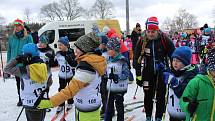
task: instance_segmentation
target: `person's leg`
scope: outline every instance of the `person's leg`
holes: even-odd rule
[[[124,94],[116,94],[115,97],[116,101],[115,99],[115,103],[117,112],[117,121],[124,121],[124,106],[123,101],[124,103],[124,96],[123,98]]]
[[[15,77],[16,81],[17,91],[19,98],[19,102],[18,100],[17,106],[22,106],[22,103],[20,95],[20,78],[16,76]]]
[[[114,100],[114,94],[110,93],[108,102],[108,106],[106,108],[108,109],[106,109],[104,118],[106,118],[103,120],[108,121],[112,121],[112,118],[114,110],[114,102],[115,98]]]
[[[102,101],[101,113],[101,117],[105,112],[105,110],[107,98],[107,87],[106,89],[107,83],[107,79],[104,77],[102,77],[101,80],[102,80],[100,86],[100,90]]]
[[[74,121],[100,121],[100,110],[98,109],[99,110],[88,112],[84,112],[76,111],[76,120]]]
[[[73,98],[71,98],[67,100],[68,104],[73,104],[74,102]],[[73,79],[71,78],[66,80],[68,85],[69,85],[69,82]],[[65,85],[64,89],[66,87]]]
[[[151,87],[150,86],[149,90],[144,90],[144,105],[146,116],[147,118],[151,118],[152,117],[153,103],[153,88]]]
[[[46,114],[46,110],[45,109],[41,110],[35,109],[25,109],[25,113],[26,115],[27,121],[44,121]]]
[[[64,89],[66,87],[67,83],[65,79],[59,78],[59,86],[58,90],[60,93],[60,90]],[[65,102],[59,105],[60,107],[65,106]]]

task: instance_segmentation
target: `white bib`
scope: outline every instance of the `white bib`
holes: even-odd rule
[[[74,97],[73,100],[74,98],[74,103],[77,109],[81,111],[90,112],[88,111],[93,111],[99,108],[101,104],[101,100],[100,87],[101,78],[97,72],[96,73],[96,78],[92,81],[89,83],[89,85],[80,90]]]
[[[113,79],[112,82],[109,78],[108,80],[107,85],[107,90],[111,89],[110,90],[110,91],[115,92],[127,92],[128,84],[129,79],[128,81],[128,79],[124,80],[118,80],[118,83],[114,83]],[[122,73],[122,63],[116,62],[112,63],[114,62],[112,62],[108,64],[107,67],[107,74],[109,75],[111,72],[111,68],[115,68],[113,69],[114,73],[115,74],[116,74],[120,77]]]
[[[202,38],[201,45],[207,45],[208,43],[208,39],[211,37],[209,36],[202,35]]]
[[[65,57],[59,54],[58,55],[57,53],[56,58],[58,62],[59,67],[60,69],[59,70],[59,74],[58,75],[60,78],[67,79],[71,78],[73,76],[73,72],[72,69],[73,69],[68,63],[65,59]]]
[[[44,63],[49,63],[50,59],[44,55],[47,53],[43,52],[40,52],[39,55],[41,59],[42,59]],[[48,77],[50,77],[52,75],[51,70],[50,66],[49,68],[48,66]]]
[[[22,78],[21,83],[22,81],[20,92],[21,90],[21,97],[23,105],[24,106],[33,107],[34,105],[34,104],[40,95],[41,92],[46,89],[47,83],[46,81],[44,84],[40,84],[36,83],[31,80],[30,80],[29,76],[27,76],[26,74],[22,76]],[[44,97],[47,98],[47,93],[45,93]]]
[[[179,103],[179,99],[174,93],[173,89],[169,88],[169,93],[168,100],[167,109],[170,116],[181,119],[185,119],[185,114],[180,107]]]

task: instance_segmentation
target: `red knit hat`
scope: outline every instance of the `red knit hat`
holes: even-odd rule
[[[24,26],[24,22],[22,20],[18,19],[17,19],[14,21],[14,25],[20,25]]]
[[[158,27],[159,23],[157,17],[152,17],[148,18],[145,24],[146,26],[146,30],[159,30],[159,25]]]

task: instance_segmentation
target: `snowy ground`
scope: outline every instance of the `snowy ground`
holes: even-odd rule
[[[0,78],[0,105],[0,121],[15,121],[20,112],[22,108],[23,107],[17,107],[16,104],[18,100],[17,92],[16,87],[16,82],[14,78],[10,79],[6,79],[5,83],[2,78],[1,76]],[[136,85],[134,82],[133,84],[129,84],[128,91],[128,93],[124,96],[125,100],[124,103],[125,104],[138,101],[143,101],[143,92],[142,88],[139,88],[137,92],[136,99],[134,100],[133,98],[136,87]],[[143,107],[142,107],[135,109],[130,111],[130,112],[125,113],[125,117],[130,117],[134,115],[136,117],[131,121],[144,121],[145,119],[145,113],[142,112]],[[54,72],[53,70],[53,79],[54,81],[52,86],[51,87],[50,92],[50,96],[56,93],[58,89],[58,80],[57,71],[56,68]],[[56,108],[53,108],[52,111],[47,113],[45,121],[50,121],[56,110]],[[75,117],[74,108],[70,113],[67,118],[67,121],[74,121],[74,115]],[[138,103],[140,104],[136,104],[125,107],[128,109],[130,109],[137,106],[143,105],[143,103]],[[23,111],[19,121],[26,121],[25,115]],[[3,56],[4,60],[6,58],[4,52]],[[116,121],[116,117],[115,117],[113,121]]]

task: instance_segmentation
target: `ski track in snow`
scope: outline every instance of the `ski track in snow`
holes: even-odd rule
[[[16,87],[16,83],[15,78],[7,79],[6,79],[5,83],[2,78],[1,76],[0,79],[0,105],[0,121],[15,121],[17,118],[22,108],[23,107],[17,107],[16,104],[18,100],[18,96]],[[129,84],[127,93],[125,94],[124,99],[124,104],[138,101],[143,101],[144,97],[143,93],[143,89],[139,87],[137,93],[135,101],[133,98],[136,87],[136,85],[134,81],[132,84]],[[145,113],[141,112],[143,108],[137,108],[139,109],[134,109],[134,110],[127,113],[125,113],[125,118],[127,117],[131,117],[135,114],[135,118],[131,121],[144,121],[145,119]],[[59,85],[58,80],[58,71],[55,69],[54,68],[53,75],[53,83],[50,89],[49,95],[51,96],[57,93]],[[46,115],[45,121],[50,121],[51,119],[54,115],[56,111],[56,108],[53,108],[52,107],[51,112],[47,112]],[[75,115],[74,107],[69,113],[66,119],[66,121],[74,121]],[[23,111],[19,120],[20,121],[26,121],[25,112]],[[141,105],[142,103],[140,104],[136,104],[128,106],[129,109],[138,105]],[[3,58],[6,59],[6,53],[3,53]],[[113,119],[113,121],[116,121],[116,115]],[[59,117],[57,121],[61,119]],[[134,71],[132,68],[132,72],[134,72]]]

